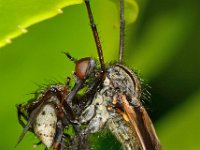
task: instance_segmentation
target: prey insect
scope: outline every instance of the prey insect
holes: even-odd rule
[[[89,0],[85,0],[85,2],[90,22],[92,30],[96,45],[100,63],[100,67],[96,67],[97,69],[92,71],[99,75],[88,77],[92,80],[97,82],[90,85],[88,88],[96,92],[91,97],[91,91],[89,94],[85,93],[82,99],[86,98],[89,102],[79,119],[79,122],[87,125],[85,129],[81,133],[87,135],[100,131],[104,128],[108,128],[112,133],[118,140],[122,145],[123,149],[128,150],[160,150],[162,149],[158,138],[151,120],[141,102],[141,84],[139,79],[135,73],[129,68],[122,64],[123,59],[124,43],[124,30],[125,26],[124,15],[124,0],[120,0],[120,39],[119,56],[118,63],[113,64],[106,67],[104,63],[103,53],[101,45],[96,26],[94,20]]]
[[[43,143],[48,150],[51,146],[55,149],[63,149],[65,145],[65,139],[69,136],[64,134],[64,127],[65,127],[69,124],[69,120],[73,120],[74,118],[72,111],[70,108],[64,101],[65,96],[70,92],[70,90],[67,85],[53,85],[41,93],[34,99],[29,101],[25,104],[21,104],[17,105],[18,114],[18,118],[19,122],[22,126],[24,128],[22,133],[19,139],[17,144],[22,140],[27,131],[30,131],[36,134],[40,141],[38,144],[39,144]]]

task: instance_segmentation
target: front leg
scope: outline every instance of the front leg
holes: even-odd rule
[[[54,138],[54,142],[53,147],[54,150],[59,150],[61,146],[62,139],[63,135],[63,130],[64,130],[61,120],[58,121],[56,127],[57,125],[56,130],[56,134]]]
[[[81,123],[85,123],[90,122],[87,125],[86,129],[84,129],[83,134],[92,133],[93,133],[97,132],[100,128],[100,119],[101,121],[100,117],[101,118],[98,114],[98,117],[96,114],[96,110],[94,105],[91,105],[85,109],[81,115],[79,119],[80,124]]]

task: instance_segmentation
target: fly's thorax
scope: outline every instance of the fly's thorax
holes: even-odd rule
[[[110,87],[114,89],[115,93],[120,93],[126,95],[126,97],[128,97],[131,103],[135,105],[140,105],[140,101],[139,101],[141,93],[141,88],[140,81],[135,73],[130,69],[125,66],[124,66],[120,64],[115,64],[108,68],[106,77],[110,80]]]
[[[140,103],[138,99],[139,95],[140,87],[139,81],[134,73],[129,69],[123,66],[117,65],[117,64],[108,68],[105,75],[105,78],[101,87],[96,93],[93,98],[92,103],[84,112],[81,116],[82,120],[89,122],[88,127],[91,133],[97,132],[98,131],[103,128],[106,123],[109,127],[110,126],[108,122],[113,119],[115,120],[120,119],[120,121],[125,121],[121,114],[119,114],[115,108],[116,108],[115,104],[113,104],[113,100],[115,95],[119,93],[120,94],[124,94],[128,97],[130,97],[130,101],[133,103],[138,105]],[[119,132],[115,131],[116,136],[119,136],[116,134],[122,134]],[[124,135],[129,133],[128,132],[128,131],[124,131]],[[115,121],[115,125],[119,127],[120,123],[117,125]],[[121,140],[123,139],[127,139],[125,138],[121,138]],[[125,124],[124,127],[122,128],[125,128]],[[128,130],[128,126],[127,129]]]
[[[49,148],[51,147],[54,141],[54,138],[56,130],[57,116],[57,112],[55,106],[49,103],[46,103],[41,109],[36,118],[34,123],[33,124],[33,128],[35,133],[39,138],[42,142],[44,144]]]

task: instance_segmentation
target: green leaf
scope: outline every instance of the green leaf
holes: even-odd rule
[[[31,0],[26,0],[28,1],[23,0],[19,0],[15,1],[11,0],[0,0],[0,47],[4,46],[7,43],[11,43],[11,40],[16,37],[22,34],[27,32],[26,28],[32,25],[41,21],[62,13],[62,8],[63,8],[70,5],[77,4],[81,3],[84,0]]]
[[[13,0],[0,0],[0,23],[1,21],[0,28],[0,47],[1,47],[12,42],[12,39],[27,32],[28,31],[26,28],[34,24],[59,14],[62,13],[62,8],[75,4],[78,4],[84,1],[82,0],[56,0],[58,1],[52,0],[43,0],[42,2],[38,0],[32,0],[26,1],[20,0],[13,2]],[[131,23],[135,21],[137,17],[138,13],[138,6],[135,0],[125,0],[125,19],[127,23]],[[119,5],[119,1],[115,1],[118,3]]]
[[[138,16],[139,10],[139,8],[137,2],[134,0],[125,0],[125,16],[126,24],[129,24],[135,22]]]

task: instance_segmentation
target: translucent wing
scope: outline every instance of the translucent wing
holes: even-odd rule
[[[140,149],[143,150],[161,150],[162,148],[160,144],[160,142],[158,138],[153,125],[146,111],[143,106],[137,107],[135,107],[131,106],[127,100],[125,95],[121,95],[121,100],[124,110],[128,117],[132,128],[134,131],[138,140],[138,144]]]

